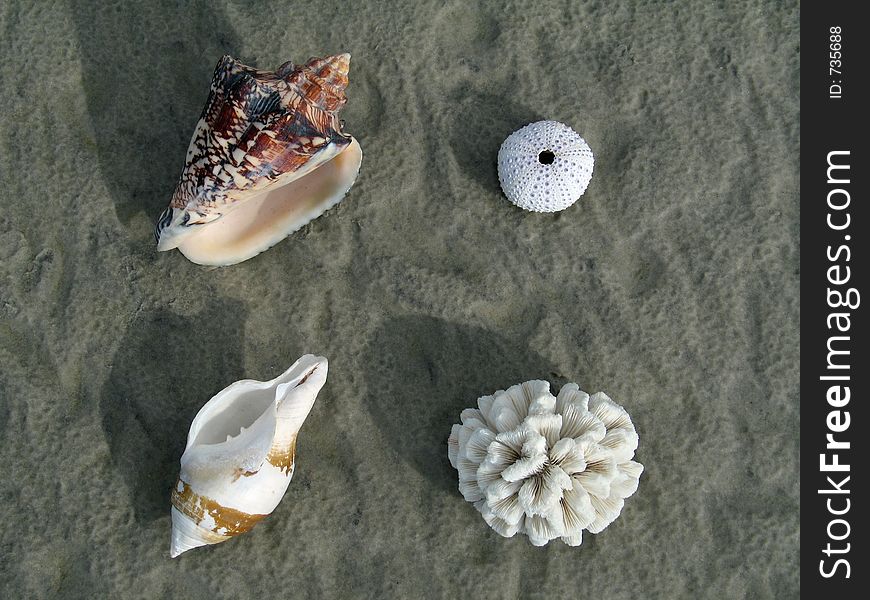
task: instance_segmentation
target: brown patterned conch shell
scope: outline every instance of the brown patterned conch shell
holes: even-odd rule
[[[350,54],[338,55],[311,59],[300,67],[288,61],[274,72],[255,70],[226,55],[219,61],[213,76],[209,96],[188,148],[185,166],[168,208],[159,216],[155,233],[159,252],[177,248],[190,260],[198,264],[222,266],[240,263],[266,250],[340,202],[357,178],[362,156],[357,140],[342,132],[338,112],[345,103]]]
[[[234,383],[217,394],[202,407],[192,422],[185,450],[181,458],[180,474],[171,494],[171,534],[170,555],[174,558],[186,551],[200,546],[220,543],[249,530],[278,506],[293,476],[297,435],[327,377],[328,363],[324,357],[305,355],[279,376],[268,382],[245,380]]]

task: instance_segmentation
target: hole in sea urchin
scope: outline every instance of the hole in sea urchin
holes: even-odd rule
[[[538,154],[538,159],[540,163],[548,165],[553,163],[555,159],[555,154],[549,150],[544,150]]]

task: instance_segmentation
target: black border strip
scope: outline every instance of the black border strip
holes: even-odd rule
[[[870,105],[866,91],[868,23],[857,15],[863,3],[831,2],[803,3],[801,18],[801,356],[801,592],[808,597],[852,598],[867,597],[867,549],[864,513],[870,509],[858,487],[868,488],[865,439],[870,435],[870,425],[867,421],[868,335],[864,308],[867,274],[870,267],[867,180],[867,138],[863,135]],[[826,464],[849,465],[848,470],[822,470],[822,455]],[[835,443],[828,447],[828,433]],[[829,170],[829,162],[841,167]],[[836,48],[838,26],[840,47]],[[852,306],[836,306],[841,301]]]

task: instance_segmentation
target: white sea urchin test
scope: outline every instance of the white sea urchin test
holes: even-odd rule
[[[556,398],[551,394],[548,382],[533,380],[478,399],[478,407],[463,410],[460,423],[453,426],[448,442],[449,461],[459,472],[459,490],[467,501],[472,502],[488,524],[500,535],[510,538],[518,532],[528,535],[532,544],[541,547],[557,537],[570,546],[581,545],[583,528],[598,534],[618,517],[626,499],[636,491],[643,466],[632,459],[638,444],[638,436],[627,412],[602,392],[590,396],[573,383],[564,385]]]
[[[498,154],[498,175],[503,192],[512,203],[523,209],[538,212],[557,212],[569,207],[583,195],[592,177],[594,161],[593,153],[584,139],[569,126],[555,121],[539,121],[525,126],[514,132],[503,143]]]

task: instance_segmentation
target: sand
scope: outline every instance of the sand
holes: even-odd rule
[[[32,3],[10,0],[0,4],[0,448],[0,596],[7,598],[795,598],[799,591],[798,408],[799,331],[799,11],[796,2],[662,3],[610,2],[230,3]],[[365,155],[359,180],[343,203],[266,253],[233,268],[210,269],[191,264],[179,252],[156,253],[151,229],[171,194],[215,64],[224,52],[264,69],[338,50],[353,53],[346,129],[360,139]],[[496,535],[461,497],[445,451],[450,427],[478,396],[535,377],[607,392],[630,411],[641,437],[636,458],[646,466],[638,491],[612,526],[575,549],[556,542],[543,549]],[[169,496],[190,421],[204,401],[237,378],[272,378],[306,351],[324,354],[331,361],[328,381],[300,435],[296,475],[279,509],[248,535],[169,559]],[[523,213],[501,196],[494,165],[499,144],[511,131],[541,117],[567,122],[585,137],[596,154],[595,174],[585,197],[556,216]]]

